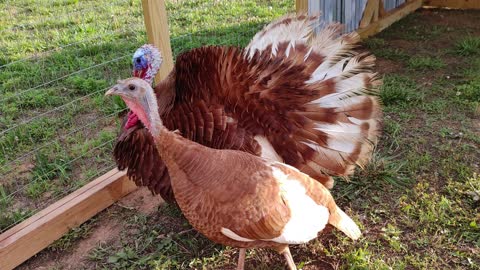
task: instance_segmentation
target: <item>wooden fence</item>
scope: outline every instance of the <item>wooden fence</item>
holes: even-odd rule
[[[124,196],[136,189],[134,183],[127,178],[124,173],[114,169],[41,211],[0,235],[0,269],[5,270],[14,268],[45,248],[73,228],[80,225]],[[382,0],[367,0],[363,10],[357,26],[357,30],[363,38],[376,34],[390,25],[424,5],[437,7],[480,9],[480,0],[407,0],[399,6],[387,11]],[[149,42],[155,44],[163,53],[164,61],[160,71],[156,78],[157,82],[167,75],[173,66],[172,52],[170,42],[166,9],[164,0],[142,0],[145,24]],[[302,13],[314,11],[308,0],[296,0],[296,11]]]

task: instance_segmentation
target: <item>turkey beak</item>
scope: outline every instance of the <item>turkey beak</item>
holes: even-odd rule
[[[105,96],[119,95],[118,94],[119,89],[118,85],[115,85],[115,86],[108,90],[105,94]]]

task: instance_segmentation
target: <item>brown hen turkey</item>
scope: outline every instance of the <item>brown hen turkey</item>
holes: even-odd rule
[[[208,46],[190,50],[179,55],[169,76],[155,86],[159,112],[166,128],[177,131],[186,138],[211,148],[239,150],[293,166],[321,182],[329,189],[334,185],[331,176],[347,176],[353,173],[355,165],[363,166],[369,159],[378,135],[381,111],[376,94],[380,80],[374,71],[375,57],[367,53],[360,53],[355,50],[360,38],[356,33],[341,34],[341,24],[329,24],[313,36],[312,30],[318,20],[317,16],[286,16],[268,25],[256,35],[245,49],[221,46]],[[115,145],[114,156],[120,170],[127,168],[127,174],[140,186],[146,186],[155,194],[159,194],[168,202],[174,201],[168,170],[158,154],[153,138],[135,114],[131,112],[122,125],[122,130]],[[161,62],[161,56],[154,46],[148,45],[137,50],[134,57],[134,74],[151,82]]]
[[[356,223],[338,207],[329,191],[321,184],[298,170],[283,163],[272,161],[243,152],[227,149],[213,149],[186,139],[164,127],[157,109],[158,105],[152,88],[147,82],[139,78],[133,78],[122,81],[107,91],[106,95],[119,95],[144,124],[153,138],[160,156],[168,168],[176,200],[183,213],[193,227],[211,240],[222,244],[240,248],[239,261],[237,269],[244,270],[245,249],[260,247],[272,248],[284,255],[291,270],[297,269],[289,250],[289,244],[302,244],[316,238],[318,233],[324,229],[327,224],[331,224],[353,239],[357,239],[362,235]]]

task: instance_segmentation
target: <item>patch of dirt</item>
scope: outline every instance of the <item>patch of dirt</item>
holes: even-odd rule
[[[91,230],[88,236],[82,239],[76,241],[73,247],[63,251],[59,251],[45,250],[19,267],[18,270],[43,269],[58,269],[73,270],[85,268],[89,269],[90,264],[87,260],[91,250],[101,243],[111,243],[117,241],[120,232],[126,230],[125,226],[123,216],[120,212],[124,210],[140,212],[147,215],[152,214],[156,211],[158,207],[163,201],[160,196],[154,196],[145,188],[140,188],[120,200],[113,206],[99,214],[95,225]]]
[[[87,259],[90,251],[95,248],[98,244],[108,242],[113,239],[116,239],[123,228],[123,224],[120,219],[114,217],[112,214],[116,210],[108,210],[99,214],[99,217],[94,228],[91,229],[90,234],[86,237],[77,241],[72,247],[62,251],[45,250],[17,268],[19,270],[30,270],[37,269],[41,270],[54,269],[60,269],[71,270],[84,268],[88,264]]]
[[[384,73],[394,73],[400,71],[398,70],[403,70],[404,66],[396,61],[393,61],[382,58],[377,58],[376,67]]]
[[[78,262],[84,261],[84,260],[88,255],[90,251],[98,244],[109,240],[117,237],[121,230],[123,226],[109,222],[103,222],[105,223],[95,229],[88,238],[83,240],[79,242],[76,248],[67,256],[66,256],[61,264],[70,267],[65,269],[78,269]]]
[[[469,65],[470,57],[460,57],[454,52],[456,44],[467,36],[480,36],[480,12],[475,11],[432,9],[422,9],[409,16],[406,20],[392,26],[392,31],[381,32],[377,37],[385,40],[385,47],[399,49],[410,57],[429,57],[440,60],[446,67],[424,70],[413,70],[408,67],[409,58],[400,61],[387,59],[379,57],[376,65],[382,74],[395,74],[406,75],[417,83],[419,92],[426,94],[423,102],[427,104],[443,99],[447,100],[455,95],[456,89],[454,85],[458,85],[460,80],[465,80],[464,71]],[[418,140],[425,140],[425,144],[418,146],[417,152],[430,154],[433,158],[432,163],[440,168],[445,165],[438,162],[440,160],[449,158],[456,160],[456,156],[452,156],[450,152],[445,150],[451,148],[460,148],[466,144],[471,144],[475,147],[473,142],[467,142],[460,134],[461,129],[465,127],[465,123],[451,116],[459,113],[458,108],[447,105],[443,110],[437,112],[437,120],[432,122],[432,117],[435,113],[418,108],[412,113],[414,117],[407,121],[401,121],[398,115],[385,115],[391,117],[397,122],[408,127],[402,134],[404,141],[418,142]],[[432,185],[437,190],[441,190],[445,183],[446,175],[439,175],[437,171],[419,171],[418,179],[428,176]],[[452,87],[445,87],[440,91],[436,91],[435,83],[444,78],[444,83]],[[453,134],[438,135],[442,128],[450,129]],[[462,156],[465,162],[473,161],[475,157],[471,155]],[[479,122],[473,120],[471,130],[478,135],[478,131],[475,127]]]
[[[146,188],[140,188],[135,191],[121,199],[117,204],[122,207],[140,212],[147,215],[154,213],[158,208],[160,204],[164,202],[159,195],[154,195]]]
[[[476,11],[462,10],[453,10],[431,9],[421,9],[418,13],[422,15],[422,21],[426,24],[434,25],[438,26],[442,26],[459,29],[470,30],[474,33],[480,34],[479,24],[480,20],[480,13]]]

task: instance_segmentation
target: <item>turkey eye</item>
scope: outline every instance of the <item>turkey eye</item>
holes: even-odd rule
[[[130,85],[128,86],[129,90],[133,91],[134,89],[135,91],[135,86],[134,85]]]
[[[137,63],[141,63],[141,59],[139,58],[137,58],[136,61]]]

